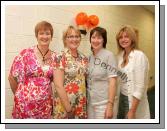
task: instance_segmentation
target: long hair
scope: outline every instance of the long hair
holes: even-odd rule
[[[118,52],[120,52],[125,49],[121,47],[119,41],[119,40],[122,36],[122,35],[125,31],[129,37],[130,38],[132,43],[131,44],[131,49],[133,50],[134,49],[138,49],[138,30],[134,28],[131,26],[127,25],[127,26],[122,27],[119,31],[116,36],[117,45],[118,49]]]

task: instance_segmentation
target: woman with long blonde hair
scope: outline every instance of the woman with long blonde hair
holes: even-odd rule
[[[119,78],[119,85],[118,89],[120,89],[119,105],[118,114],[118,119],[126,119],[124,118],[131,119],[149,119],[150,117],[149,105],[147,97],[148,77],[149,66],[149,62],[148,59],[144,53],[140,50],[139,50],[137,45],[138,43],[138,31],[134,28],[131,26],[123,26],[119,31],[116,36],[116,38],[118,49],[118,68],[121,72],[126,74],[127,75],[126,79]]]

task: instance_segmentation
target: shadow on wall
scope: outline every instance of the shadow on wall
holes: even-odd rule
[[[149,104],[150,108],[150,111],[151,119],[155,119],[155,87],[151,87],[153,88],[149,89],[147,93],[148,97]]]

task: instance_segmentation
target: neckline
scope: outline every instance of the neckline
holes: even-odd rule
[[[39,48],[37,44],[37,48],[41,55],[42,55],[43,59],[42,61],[45,62],[45,57],[48,53],[49,51],[49,47],[45,54],[44,55],[40,49]]]
[[[42,67],[48,65],[44,63],[45,64],[41,64],[37,57],[35,52],[36,46],[34,46],[33,51],[34,57],[36,60],[37,65],[42,68]],[[52,53],[51,54],[52,56]]]
[[[66,50],[64,51],[71,55],[72,58],[76,59],[80,57],[80,54],[78,50],[77,51],[77,57],[72,55],[72,53],[70,49],[68,48],[63,49]]]
[[[93,57],[95,58],[99,56],[103,50],[106,50],[103,48],[101,48],[95,56],[92,52]]]
[[[77,56],[72,55],[72,54],[71,52],[71,56],[75,58],[75,59],[79,57],[78,53],[77,52]]]

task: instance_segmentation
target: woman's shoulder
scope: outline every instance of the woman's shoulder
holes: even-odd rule
[[[135,55],[133,56],[140,57],[146,57],[145,53],[143,51],[135,49],[134,51],[133,49],[132,53]]]
[[[51,50],[50,48],[50,50],[52,54],[56,54],[59,53],[55,50]]]
[[[58,57],[69,57],[70,55],[70,54],[69,50],[65,49],[63,50],[58,53],[57,54]]]
[[[145,63],[149,63],[148,57],[147,57],[143,51],[139,50],[135,50],[133,51],[134,55],[133,60],[137,61],[136,62],[135,61],[136,65],[143,63],[141,64]]]
[[[67,48],[65,48],[56,54],[59,56],[66,56],[67,54],[67,57],[70,53],[69,49]]]
[[[35,46],[33,46],[31,47],[22,49],[19,54],[22,56],[23,56],[30,53],[34,52]]]
[[[85,54],[80,51],[78,51],[79,55],[83,58],[88,58]]]
[[[68,56],[69,55],[67,50],[64,49],[59,52],[56,52],[55,54],[56,58],[58,61],[65,60]]]
[[[133,51],[134,53],[134,58],[133,56],[134,63],[136,67],[144,67],[142,66],[147,67],[149,68],[149,62],[148,58],[143,51],[139,50],[135,50]]]
[[[57,57],[58,53],[55,51],[51,50],[51,57],[53,60],[57,59]]]
[[[103,49],[103,53],[102,54],[106,56],[110,56],[115,57],[114,53],[112,51],[105,49]]]
[[[102,54],[113,54],[112,51],[111,51],[107,49],[104,48],[101,50]]]

